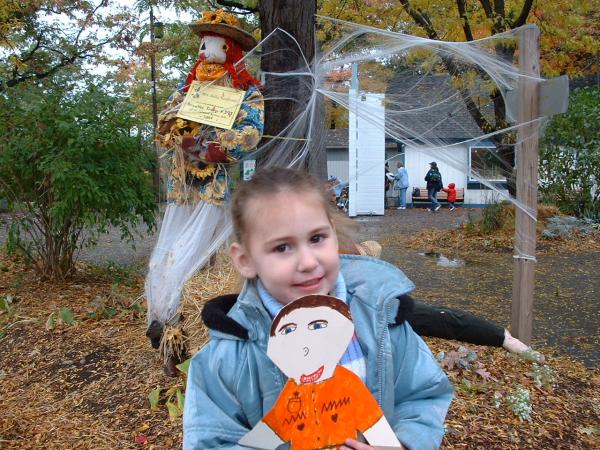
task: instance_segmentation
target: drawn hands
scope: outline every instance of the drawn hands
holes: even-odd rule
[[[340,450],[377,450],[377,448],[350,438],[348,438],[343,446],[338,449]],[[400,442],[399,450],[408,450]]]
[[[348,438],[345,442],[344,446],[340,447],[340,450],[376,450],[375,448],[367,444],[363,443],[360,442],[350,438]]]

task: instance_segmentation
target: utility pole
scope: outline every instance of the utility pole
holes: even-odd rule
[[[151,73],[152,95],[152,104],[153,126],[152,144],[153,148],[155,165],[153,176],[153,183],[155,191],[156,200],[160,202],[160,164],[157,145],[156,143],[157,127],[158,120],[157,101],[156,76],[156,62],[154,45],[155,41],[155,24],[152,4],[150,4],[150,40],[152,48],[151,53]]]
[[[523,74],[532,78],[521,77],[519,88],[520,96],[518,141],[519,145],[516,156],[517,178],[516,182],[517,192],[517,200],[533,214],[537,213],[538,155],[538,123],[533,120],[539,116],[538,110],[539,100],[538,84],[540,55],[539,50],[539,29],[534,25],[527,25],[521,32],[519,47],[519,66]],[[515,241],[514,245],[516,253],[514,263],[511,333],[526,344],[531,344],[533,321],[534,282],[536,239],[536,219],[520,208],[516,208]]]

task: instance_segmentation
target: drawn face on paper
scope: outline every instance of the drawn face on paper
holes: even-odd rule
[[[199,50],[199,57],[206,62],[211,63],[223,64],[226,60],[226,55],[227,45],[225,40],[223,37],[217,36],[206,35],[201,38],[201,42]]]
[[[323,295],[309,295],[294,301],[281,310],[274,320],[268,345],[267,354],[288,377],[294,379],[298,384],[317,383],[326,380],[332,376],[341,357],[346,350],[354,332],[354,326],[351,320],[347,305],[337,298]]]

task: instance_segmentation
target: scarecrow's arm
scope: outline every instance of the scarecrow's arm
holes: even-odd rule
[[[262,94],[255,86],[251,86],[246,93],[242,105],[231,130],[227,130],[217,129],[209,135],[208,140],[215,142],[209,145],[209,155],[220,155],[220,161],[208,161],[211,162],[225,162],[238,161],[242,159],[255,149],[262,137],[264,126],[264,102]]]

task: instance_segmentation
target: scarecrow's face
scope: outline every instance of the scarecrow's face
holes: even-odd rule
[[[207,35],[202,37],[198,56],[206,62],[211,63],[223,64],[226,60],[227,45],[224,37]]]
[[[275,335],[270,337],[268,347],[267,354],[288,377],[294,379],[298,384],[315,383],[323,381],[331,377],[341,357],[348,346],[354,332],[354,325],[350,320],[336,310],[326,306],[320,306],[295,309],[281,318],[275,331]]]

